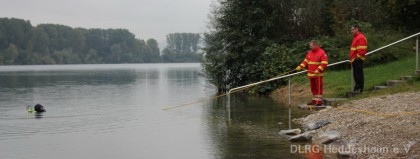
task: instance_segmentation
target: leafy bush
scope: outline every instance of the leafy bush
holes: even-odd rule
[[[266,48],[254,65],[252,65],[250,73],[262,80],[269,79],[280,75],[284,75],[292,69],[290,67],[292,63],[289,52],[289,49],[283,45],[274,44],[271,46]],[[280,80],[263,84],[253,88],[251,92],[255,93],[262,94],[268,93],[275,89],[280,85],[285,83],[285,79]]]

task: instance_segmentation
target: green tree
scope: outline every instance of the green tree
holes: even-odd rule
[[[64,49],[62,50],[57,50],[53,52],[52,56],[45,56],[41,57],[43,63],[41,64],[51,64],[55,63],[62,64],[76,64],[81,63],[81,61],[80,57],[76,54],[72,53],[72,50],[70,49]]]
[[[23,20],[14,18],[8,19],[10,18],[0,18],[0,30],[1,28],[0,35],[0,49],[4,49],[8,48],[10,43],[14,44],[22,49],[27,49],[29,40],[31,39],[32,35],[32,26],[30,22],[28,21]]]
[[[84,63],[96,64],[101,63],[102,63],[102,58],[98,56],[97,51],[94,49],[90,49],[88,53],[88,54],[85,55],[83,59]]]
[[[133,61],[138,63],[147,62],[149,61],[145,59],[147,58],[144,58],[149,50],[144,40],[136,39],[134,44],[134,48],[133,49],[135,50],[132,55]]]
[[[282,10],[284,4],[280,1],[266,0],[249,0],[245,1],[235,0],[226,0],[220,2],[220,6],[216,7],[212,12],[213,15],[210,24],[211,32],[205,36],[206,47],[205,45],[206,56],[203,67],[206,73],[210,75],[209,78],[219,78],[209,80],[217,83],[214,84],[218,86],[220,91],[224,91],[230,88],[258,81],[263,77],[264,72],[259,72],[254,70],[258,65],[257,60],[261,58],[266,48],[274,44],[281,39],[284,39],[285,25],[282,25],[283,14],[285,14]],[[281,72],[286,70],[279,70]]]
[[[160,57],[160,52],[159,48],[158,43],[155,39],[148,39],[146,42],[147,48],[148,46],[148,51],[146,52],[144,56],[145,60],[145,61],[150,62],[158,62]]]
[[[47,55],[51,54],[49,52],[48,46],[50,45],[50,40],[48,35],[42,27],[39,26],[34,28],[34,35],[32,39],[33,47],[33,51],[38,53],[42,55]]]
[[[17,48],[15,44],[11,43],[8,48],[4,56],[5,60],[4,64],[14,64],[19,54],[18,48]]]
[[[111,49],[111,53],[110,51],[111,54],[107,60],[109,61],[107,62],[113,63],[117,63],[121,62],[121,58],[123,51],[122,46],[121,48],[120,44],[113,44],[110,49]]]
[[[167,45],[162,52],[163,56],[162,54],[163,59],[167,62],[197,62],[201,61],[201,54],[198,53],[199,46],[198,45],[200,44],[201,36],[197,33],[171,33],[166,36]]]

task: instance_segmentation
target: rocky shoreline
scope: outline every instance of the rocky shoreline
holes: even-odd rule
[[[325,155],[342,156],[353,158],[406,158],[410,159],[415,158],[420,158],[420,92],[407,92],[350,101],[342,104],[335,108],[325,109],[301,118],[292,120],[296,123],[301,124],[306,128],[309,126],[317,126],[313,129],[308,129],[302,134],[297,130],[293,130],[300,135],[306,137],[321,148],[326,148],[325,145],[331,145],[339,151],[329,152],[331,148],[324,150]],[[341,147],[345,149],[337,149]]]

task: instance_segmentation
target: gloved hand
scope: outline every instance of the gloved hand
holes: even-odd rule
[[[298,66],[294,69],[297,71],[303,70],[302,69],[302,67],[301,66]]]
[[[318,69],[313,72],[316,74],[320,73],[318,70]]]

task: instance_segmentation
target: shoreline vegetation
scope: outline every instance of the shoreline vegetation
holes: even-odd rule
[[[208,32],[204,34],[205,47],[203,49],[206,54],[203,62],[204,72],[208,75],[209,81],[217,87],[219,92],[225,92],[233,88],[268,79],[289,71],[299,65],[304,58],[309,49],[307,44],[312,40],[318,40],[322,49],[326,51],[330,63],[349,59],[350,44],[353,37],[350,31],[352,25],[359,25],[368,42],[368,51],[381,47],[413,34],[419,32],[420,18],[418,11],[420,7],[420,2],[408,1],[396,3],[391,1],[363,0],[352,1],[338,0],[318,0],[310,4],[304,0],[284,1],[253,0],[244,2],[240,0],[221,0],[212,5],[209,17]],[[383,50],[369,57],[365,67],[374,67],[381,64],[399,60],[411,55],[416,40],[412,39]],[[278,81],[262,84],[253,88],[249,91],[256,94],[268,94],[274,90],[286,84],[287,80],[276,80]],[[327,70],[341,70],[350,67],[345,65],[341,65]]]

